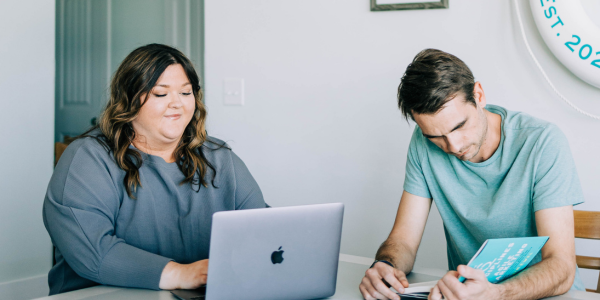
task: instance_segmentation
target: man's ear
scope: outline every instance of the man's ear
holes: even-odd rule
[[[475,101],[479,107],[484,108],[486,107],[486,99],[484,91],[480,82],[478,80],[474,85],[474,89],[473,93]]]

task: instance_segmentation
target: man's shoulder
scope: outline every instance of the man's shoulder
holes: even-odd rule
[[[528,140],[533,142],[539,146],[537,147],[558,146],[565,146],[569,144],[564,134],[558,126],[551,122],[535,117],[523,112],[506,110],[504,125],[505,134],[513,136],[513,140],[519,140],[524,141]]]
[[[554,126],[551,122],[532,116],[528,113],[517,111],[512,111],[499,106],[494,105],[490,105],[490,111],[495,113],[499,113],[504,115],[503,126],[506,129],[512,130],[529,131],[545,130],[547,128]]]
[[[421,144],[427,144],[428,141],[429,143],[429,139],[424,136],[422,131],[419,125],[415,124],[415,129],[414,127],[413,133],[411,139],[413,142],[417,142]]]
[[[419,149],[424,148],[425,148],[430,145],[428,145],[429,140],[423,135],[422,131],[419,126],[415,124],[415,127],[412,134],[409,146],[409,149],[413,149],[416,151],[422,151]]]
[[[548,136],[562,135],[562,133],[558,126],[551,122],[533,116],[527,113],[518,111],[512,111],[499,106],[494,106],[489,110],[495,113],[500,113],[504,115],[503,126],[504,131],[530,138],[532,137],[537,138]]]

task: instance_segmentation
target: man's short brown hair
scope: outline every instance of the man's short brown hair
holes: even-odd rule
[[[476,106],[473,91],[475,82],[472,72],[464,62],[454,55],[435,49],[425,49],[416,55],[414,59],[408,66],[401,80],[398,90],[398,105],[406,119],[410,118],[414,120],[413,113],[422,114],[434,114],[441,110],[444,104],[454,98],[460,93],[464,94],[466,101]]]

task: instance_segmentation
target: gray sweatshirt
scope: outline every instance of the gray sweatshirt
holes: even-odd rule
[[[57,262],[49,272],[50,295],[84,288],[100,284],[139,288],[158,289],[161,273],[166,264],[171,260],[181,263],[189,263],[208,258],[212,213],[219,211],[266,207],[260,188],[241,159],[226,147],[220,149],[208,142],[202,146],[202,151],[218,172],[214,181],[216,188],[211,185],[212,172],[205,178],[209,183],[208,187],[202,187],[180,184],[184,176],[175,163],[166,163],[162,158],[142,153],[143,164],[140,170],[141,187],[137,189],[135,201],[129,197],[123,183],[125,172],[114,162],[113,158],[97,140],[88,137],[76,140],[67,149],[61,157],[50,181],[43,207],[43,220],[56,251],[55,257]],[[215,142],[223,144],[220,140],[210,138]]]

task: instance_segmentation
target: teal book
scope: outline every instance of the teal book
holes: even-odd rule
[[[489,282],[494,283],[500,282],[513,276],[528,267],[529,264],[540,251],[550,237],[545,236],[540,237],[526,237],[518,238],[490,239],[486,240],[467,265],[470,267],[483,270]],[[412,284],[404,290],[404,294],[397,293],[404,299],[428,299],[429,291],[438,283],[436,281]],[[458,281],[463,282],[467,279],[461,276]]]
[[[515,275],[527,267],[534,257],[538,254],[549,238],[545,236],[539,237],[506,238],[502,239],[490,239],[486,240],[468,264],[468,266],[477,269],[483,270],[489,282],[494,283],[498,283]],[[458,281],[463,282],[467,279],[461,276]]]

